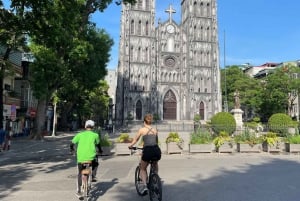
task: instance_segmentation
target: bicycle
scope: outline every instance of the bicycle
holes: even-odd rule
[[[155,172],[154,161],[156,160],[151,160],[150,163],[150,169],[147,180],[147,186],[149,190],[149,193],[150,201],[162,201],[162,186],[161,179],[157,173]],[[135,184],[136,190],[138,195],[143,196],[147,195],[141,192],[143,184],[143,183],[140,177],[140,163],[139,163],[135,170]],[[133,150],[137,150],[138,149],[143,150],[143,148],[134,147],[130,148]]]
[[[91,189],[92,177],[92,161],[85,161],[87,162],[83,162],[82,165],[84,167],[81,171],[81,177],[82,183],[81,187],[82,197],[81,196],[80,200],[88,201],[90,196],[89,193]]]

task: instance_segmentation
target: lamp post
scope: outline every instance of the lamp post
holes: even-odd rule
[[[113,133],[114,132],[113,123],[113,118],[112,120],[113,112],[113,108],[114,104],[113,103],[112,98],[109,99],[109,103],[108,108],[109,106],[108,115],[108,121],[109,131]]]

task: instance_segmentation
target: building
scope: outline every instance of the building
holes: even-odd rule
[[[274,70],[280,64],[278,63],[269,62],[264,64],[263,64],[259,66],[249,66],[243,69],[243,72],[248,75],[252,77],[258,78],[263,77],[264,77],[270,72]]]
[[[111,99],[112,97],[113,104],[115,104],[116,91],[117,81],[117,72],[116,70],[112,70],[108,69],[107,71],[107,75],[105,76],[105,80],[109,86],[108,92],[108,96],[109,95]]]
[[[173,121],[192,120],[196,114],[200,115],[201,120],[208,120],[216,113],[222,111],[220,82],[219,55],[218,39],[217,16],[217,4],[216,0],[182,0],[177,2],[181,4],[181,21],[178,25],[173,19],[173,14],[176,12],[171,5],[165,11],[170,18],[164,22],[156,21],[155,16],[155,0],[138,0],[135,5],[126,4],[122,4],[121,24],[118,71],[116,95],[116,114],[115,119],[117,125],[122,125],[126,119],[141,120],[146,113],[150,112],[160,119]]]

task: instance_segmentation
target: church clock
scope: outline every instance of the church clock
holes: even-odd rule
[[[175,32],[175,27],[173,25],[169,24],[166,28],[167,32],[170,33],[170,34]]]

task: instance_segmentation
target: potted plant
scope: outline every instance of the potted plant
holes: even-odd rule
[[[195,132],[191,133],[190,137],[189,152],[192,153],[211,153],[213,149],[213,145],[212,140],[213,142],[213,137],[211,133],[209,131],[202,128],[198,128]]]
[[[277,133],[272,132],[268,132],[268,133],[262,136],[263,142],[263,150],[267,152],[280,152],[282,151],[284,146],[281,140],[282,139],[277,136]]]
[[[102,155],[110,155],[111,153],[112,141],[109,139],[109,135],[106,133],[105,135],[101,135],[100,139],[100,143],[103,153],[102,151]]]
[[[220,153],[222,152],[226,152],[231,153],[234,151],[234,142],[233,138],[229,136],[229,134],[225,131],[221,131],[218,136],[216,136],[213,140],[213,142],[216,148],[216,151]]]
[[[237,144],[237,151],[240,152],[261,152],[262,148],[262,146],[263,138],[255,135],[255,133],[251,133],[249,129],[247,129],[242,133],[240,134],[235,136],[234,139]]]
[[[289,152],[300,152],[300,135],[298,134],[294,135],[290,135],[285,138],[286,151],[287,150]]]
[[[168,154],[175,153],[180,153],[181,155],[183,148],[183,140],[179,135],[177,132],[170,132],[167,137],[166,139],[167,151]]]
[[[128,147],[128,144],[132,142],[133,139],[131,138],[130,137],[128,133],[121,133],[119,137],[116,139],[115,144],[115,154],[118,155],[131,155],[131,151]]]

